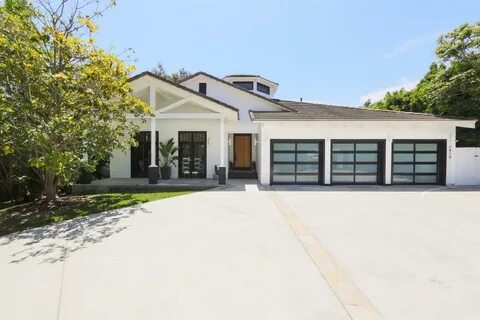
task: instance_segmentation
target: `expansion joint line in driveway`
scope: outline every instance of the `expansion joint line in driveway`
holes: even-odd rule
[[[355,284],[343,270],[338,266],[330,255],[308,229],[297,214],[269,187],[265,187],[271,199],[275,204],[321,274],[333,292],[352,320],[383,320],[384,318],[360,289]]]

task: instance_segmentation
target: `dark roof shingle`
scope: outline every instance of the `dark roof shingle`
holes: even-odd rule
[[[439,116],[430,114],[385,110],[380,110],[368,109],[322,104],[281,100],[275,100],[292,111],[277,112],[263,111],[250,111],[251,120],[286,120],[353,120],[402,120],[425,121],[452,120],[456,118]],[[474,119],[458,118],[462,120],[472,120]]]

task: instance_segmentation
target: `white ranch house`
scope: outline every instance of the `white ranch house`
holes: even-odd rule
[[[389,111],[382,111],[281,100],[273,98],[279,84],[257,75],[230,75],[221,79],[203,72],[195,73],[179,84],[160,78],[149,72],[144,72],[129,79],[134,94],[155,109],[155,116],[142,124],[138,136],[139,146],[131,149],[130,153],[114,152],[110,164],[110,178],[149,177],[152,184],[159,179],[157,142],[173,138],[180,149],[177,167],[172,169],[172,178],[192,179],[211,178],[225,171],[226,178],[258,178],[261,184],[424,184],[453,185],[458,184],[455,174],[455,157],[456,127],[475,128],[476,120],[448,118],[425,114]]]

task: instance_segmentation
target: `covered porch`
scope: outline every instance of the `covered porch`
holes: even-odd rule
[[[131,116],[131,120],[137,122],[139,127],[138,144],[126,153],[119,151],[113,153],[110,164],[110,178],[148,178],[148,183],[154,185],[163,184],[162,176],[159,169],[162,165],[162,157],[159,153],[159,143],[172,139],[178,150],[176,154],[178,158],[171,167],[171,178],[182,180],[212,179],[218,176],[221,183],[225,183],[228,152],[226,128],[229,124],[238,121],[238,110],[234,107],[225,104],[198,92],[178,85],[148,73],[133,78],[131,85],[134,95],[151,106],[155,114],[145,121]]]

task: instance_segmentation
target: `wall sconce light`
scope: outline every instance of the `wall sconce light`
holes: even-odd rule
[[[258,142],[257,138],[254,138],[254,146],[257,146]]]
[[[232,141],[231,138],[228,138],[228,146],[231,146],[232,145]]]

